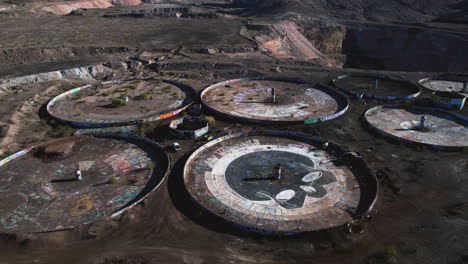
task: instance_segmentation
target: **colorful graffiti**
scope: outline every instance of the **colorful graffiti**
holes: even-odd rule
[[[72,216],[79,216],[88,212],[93,208],[93,199],[89,196],[83,196],[76,202],[75,206],[71,209],[70,214]]]
[[[178,138],[182,138],[180,139],[186,138],[195,139],[200,137],[208,133],[209,128],[209,124],[208,123],[205,119],[201,119],[191,118],[183,117],[185,118],[180,118],[172,121],[169,126],[171,133],[172,134]],[[199,128],[197,129],[190,130],[184,129],[180,129],[180,126],[184,124],[184,122],[195,122]]]
[[[0,184],[3,197],[0,203],[0,229],[9,232],[40,232],[64,229],[90,223],[107,215],[115,216],[131,208],[144,199],[161,185],[166,178],[169,171],[170,161],[162,147],[148,139],[126,134],[105,133],[92,137],[81,138],[81,147],[72,157],[81,157],[85,159],[62,160],[42,162],[39,156],[30,155],[32,147],[19,152],[3,160],[0,169]],[[81,170],[83,180],[77,181],[74,176],[77,169]],[[155,166],[148,167],[150,160]],[[152,147],[139,148],[143,145]],[[73,137],[69,140],[73,140],[79,137]],[[21,175],[26,177],[17,177]]]

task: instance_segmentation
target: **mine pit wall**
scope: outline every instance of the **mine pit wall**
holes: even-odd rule
[[[351,68],[371,70],[404,71],[440,72],[468,72],[468,33],[451,33],[437,30],[395,25],[376,25],[348,22],[344,23],[325,21],[309,21],[305,23],[297,23],[302,34],[319,50],[326,55],[338,59],[343,59],[343,68]]]
[[[421,29],[396,26],[381,26],[367,26],[364,28],[347,28],[346,34],[342,44],[342,53],[346,55],[346,63],[343,67],[376,70],[405,71],[444,72],[464,72],[468,71],[468,35]]]
[[[315,60],[323,57],[322,53],[318,50],[312,44],[300,31],[296,23],[292,22],[283,22],[271,25],[255,24],[257,25],[251,24],[245,25],[241,30],[241,35],[242,35],[256,42],[263,49],[271,53],[271,55],[277,58],[295,58],[303,60]]]

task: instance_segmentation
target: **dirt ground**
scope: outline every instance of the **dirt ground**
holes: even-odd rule
[[[289,237],[265,237],[244,232],[204,213],[192,200],[183,186],[182,171],[186,157],[201,143],[190,140],[180,140],[182,152],[172,153],[169,147],[175,139],[169,138],[164,127],[146,135],[161,142],[170,151],[173,162],[173,170],[168,180],[164,185],[141,204],[120,218],[96,222],[90,226],[67,231],[51,233],[3,235],[0,261],[8,263],[167,263],[314,263],[384,263],[384,259],[395,258],[400,263],[463,263],[467,257],[468,228],[466,220],[468,209],[465,202],[468,182],[465,176],[468,167],[467,154],[459,152],[439,152],[420,147],[412,147],[389,141],[369,131],[361,120],[364,110],[385,102],[352,99],[350,108],[343,116],[325,123],[308,126],[300,125],[276,128],[286,130],[299,131],[326,138],[349,147],[353,150],[362,154],[379,176],[382,189],[371,221],[359,224],[355,229],[362,229],[363,233],[348,234],[346,227]],[[236,123],[218,118],[210,133],[216,137],[238,131],[269,128]],[[327,83],[334,77],[323,71],[280,73],[292,77],[302,76],[305,80]],[[408,79],[419,79],[418,74],[408,74]],[[423,97],[427,97],[429,93],[425,91]],[[204,87],[196,85],[197,89]]]
[[[392,263],[456,264],[468,263],[468,177],[468,153],[464,152],[441,152],[418,146],[411,146],[388,140],[370,131],[361,117],[367,109],[387,102],[350,97],[350,107],[344,115],[330,121],[308,125],[292,125],[273,129],[303,132],[339,143],[361,154],[378,175],[381,188],[378,201],[368,220],[358,222],[349,228],[344,227],[287,237],[269,237],[245,232],[203,212],[191,198],[183,185],[182,172],[186,159],[203,141],[177,140],[169,136],[167,127],[170,120],[140,127],[137,132],[163,145],[171,155],[173,169],[166,182],[143,202],[120,217],[102,220],[71,230],[46,233],[20,233],[0,235],[0,263],[88,263],[92,264],[207,263]],[[104,17],[100,10],[93,14],[81,9],[83,15],[57,16],[49,14],[30,14],[23,10],[2,12],[0,18],[0,77],[7,78],[118,61],[129,67],[123,72],[116,71],[106,79],[125,79],[133,76],[134,57],[146,50],[152,52],[155,58],[164,58],[144,66],[144,73],[159,78],[179,78],[199,91],[212,84],[234,78],[258,76],[291,77],[329,86],[336,76],[353,73],[379,73],[402,77],[416,84],[420,79],[439,75],[441,71],[466,71],[466,22],[443,23],[435,16],[417,15],[417,21],[404,19],[413,16],[411,1],[405,1],[404,17],[388,2],[360,1],[358,19],[352,8],[340,1],[310,1],[320,7],[315,16],[291,14],[284,1],[277,0],[272,10],[241,9],[224,9],[224,4],[204,5],[208,9],[220,9],[216,18],[202,19]],[[52,139],[71,135],[75,128],[64,125],[47,115],[45,105],[50,99],[70,89],[89,83],[83,79],[39,80],[32,78],[32,82],[0,90],[0,151],[4,157],[24,148]],[[348,60],[348,68],[328,67],[321,61],[304,59],[297,55],[287,59],[277,58],[255,42],[239,34],[244,26],[251,23],[261,33],[263,26],[291,18],[299,27],[294,36],[280,32],[272,37],[297,38],[301,34],[316,47],[328,47],[319,51],[336,60]],[[215,117],[215,124],[211,125],[209,134],[217,137],[236,132],[271,128],[225,120],[211,113],[205,113]],[[430,91],[424,90],[419,97],[402,103],[430,105]],[[426,10],[436,10],[441,2],[432,0],[413,3],[432,5]],[[178,141],[183,149],[179,152],[172,152],[170,145]],[[27,7],[28,1],[14,0],[15,8]],[[276,15],[259,18],[255,13]],[[468,115],[467,107],[458,114]],[[331,13],[342,20],[326,16]],[[300,3],[294,0],[296,10]],[[384,17],[389,9],[392,15]]]

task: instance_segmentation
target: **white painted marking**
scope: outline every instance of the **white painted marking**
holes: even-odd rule
[[[305,176],[302,178],[303,183],[304,182],[308,182],[306,183],[312,182],[322,177],[322,172],[311,172],[309,173]]]
[[[307,192],[315,193],[316,191],[316,189],[314,187],[310,186],[300,186],[300,188]]]
[[[267,196],[263,193],[259,192],[256,194],[271,199],[264,201],[250,201],[244,198],[233,190],[227,183],[224,175],[229,164],[236,159],[244,155],[257,151],[284,151],[306,156],[312,160],[315,164],[319,164],[323,160],[330,160],[330,157],[324,152],[320,150],[309,152],[309,148],[298,144],[280,145],[263,145],[259,142],[260,145],[253,144],[252,140],[249,139],[234,146],[229,146],[225,152],[221,153],[222,157],[211,160],[214,164],[210,173],[211,177],[205,177],[205,182],[209,191],[215,196],[222,194],[236,202],[244,201],[252,206],[244,213],[248,214],[247,211],[252,212],[261,208],[269,207],[283,210],[281,214],[290,216],[295,215],[308,214],[320,210],[321,206],[317,207],[310,207],[313,203],[324,198],[318,198],[306,197],[304,205],[304,208],[289,210],[282,207],[271,197]],[[333,168],[333,172],[337,177],[337,182],[331,184],[336,187],[326,194],[326,205],[331,206],[340,200],[344,193],[340,191],[346,182],[344,173],[339,169]],[[327,165],[313,166],[307,166],[303,164],[297,164],[308,171],[317,169],[330,170]],[[281,210],[271,211],[271,215],[264,215],[263,217],[269,219],[275,219]],[[313,190],[311,186],[303,185],[307,190],[304,191],[312,192]],[[229,206],[227,200],[220,200],[224,205]],[[343,179],[341,182],[338,176],[342,174]],[[314,176],[307,177],[314,179]],[[285,197],[288,193],[287,191],[284,195]],[[335,189],[336,194],[332,193]]]
[[[291,199],[295,196],[295,191],[293,190],[286,190],[281,192],[276,195],[276,199],[280,201],[287,201]]]

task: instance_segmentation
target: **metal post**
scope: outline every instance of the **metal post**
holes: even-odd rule
[[[82,179],[82,175],[80,170],[78,169],[77,171],[76,169],[75,178],[77,181],[81,181]]]
[[[273,170],[273,178],[276,180],[281,180],[282,174],[282,169],[280,164],[279,163],[277,164],[276,165]]]
[[[329,145],[329,142],[328,141],[322,144],[322,149],[327,149]]]
[[[272,97],[272,103],[276,103],[276,101],[275,88],[272,88],[272,95],[271,93]]]
[[[374,89],[377,89],[379,84],[379,80],[377,78],[376,80]]]
[[[423,131],[422,130],[424,129],[426,118],[425,116],[421,116],[419,127],[419,130]]]

